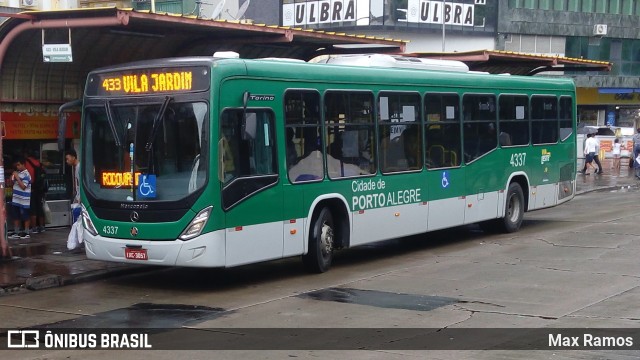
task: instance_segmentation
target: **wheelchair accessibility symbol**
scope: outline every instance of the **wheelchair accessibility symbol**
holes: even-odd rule
[[[448,174],[449,173],[445,171],[442,173],[442,177],[441,184],[443,188],[447,188],[449,185]]]
[[[138,181],[137,196],[140,198],[156,198],[156,176],[154,175],[140,174]]]

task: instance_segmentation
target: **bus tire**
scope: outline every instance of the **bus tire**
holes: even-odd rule
[[[334,239],[334,227],[333,218],[329,208],[324,207],[320,212],[314,221],[310,232],[308,252],[302,257],[303,263],[307,271],[314,273],[322,273],[327,271],[331,265],[333,253]]]
[[[501,230],[506,233],[511,233],[519,230],[524,216],[524,207],[525,205],[523,191],[520,185],[513,181],[508,188],[506,199],[504,216],[499,223]]]

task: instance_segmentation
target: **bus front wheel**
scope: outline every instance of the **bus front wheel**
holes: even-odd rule
[[[500,224],[501,230],[508,233],[517,232],[520,228],[524,214],[524,198],[523,191],[520,185],[514,182],[509,185],[507,193],[504,218],[501,219]]]
[[[315,219],[309,237],[309,248],[307,254],[303,255],[303,263],[308,271],[316,273],[322,273],[328,270],[332,262],[334,239],[334,226],[332,214],[328,208],[323,208]]]

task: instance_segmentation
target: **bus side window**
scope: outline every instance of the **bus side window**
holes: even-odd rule
[[[422,152],[421,117],[422,109],[420,105],[420,97],[418,93],[406,92],[385,91],[380,93],[378,99],[378,118],[380,151],[382,172],[386,173],[417,170],[422,169],[423,157]]]
[[[450,93],[428,93],[425,98],[426,128],[425,127],[427,163],[426,164],[428,168],[450,167],[459,166],[461,160],[459,156],[461,146],[460,133],[460,128],[459,95]]]
[[[373,93],[364,91],[328,91],[324,96],[325,116],[325,140],[327,152],[326,164],[329,177],[333,179],[373,174],[376,172],[375,146],[371,146],[375,140],[375,123],[373,117]]]
[[[285,94],[285,137],[286,165],[289,181],[295,183],[321,180],[324,176],[324,170],[320,132],[321,133],[319,108],[320,98],[319,93],[314,90],[288,90]]]

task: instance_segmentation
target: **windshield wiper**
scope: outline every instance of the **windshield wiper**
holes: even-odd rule
[[[159,111],[154,119],[150,135],[148,140],[145,146],[145,151],[150,151],[153,146],[153,141],[156,135],[160,123],[160,119],[162,119],[169,103],[171,99],[168,95],[164,101]]]
[[[114,137],[115,146],[119,148],[122,146],[122,143],[115,127],[115,123],[113,117],[113,115],[111,109],[111,102],[106,100],[105,105],[105,109],[109,126],[111,130]]]
[[[171,100],[171,96],[166,96],[166,97],[157,114],[153,121],[151,132],[147,142],[144,149],[148,152],[147,173],[151,175],[151,168],[153,157],[153,142],[157,133],[161,121],[159,121],[163,118],[166,111],[169,103]]]

